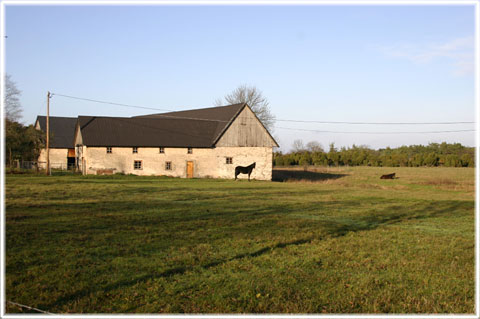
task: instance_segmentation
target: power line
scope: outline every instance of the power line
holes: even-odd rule
[[[360,122],[338,121],[328,121],[306,120],[277,119],[276,119],[276,121],[281,122],[307,123],[328,124],[337,124],[360,125],[444,125],[467,124],[473,124],[476,122],[468,121],[437,122]],[[149,107],[137,105],[126,104],[107,101],[103,101],[94,99],[79,97],[57,93],[52,93],[52,95],[55,95],[68,98],[87,101],[91,102],[107,104],[127,107],[143,109],[162,111],[172,112],[176,112],[175,110],[158,108]],[[204,120],[222,122],[229,122],[222,120],[216,120],[196,118],[177,117],[180,118],[187,119]],[[170,116],[166,115],[156,114],[156,116],[176,118],[176,116]]]
[[[374,132],[362,131],[358,132],[352,131],[341,131],[319,130],[295,128],[279,127],[277,126],[273,128],[280,129],[321,133],[344,134],[422,134],[450,133],[467,132],[472,132],[476,130],[454,130],[432,131],[422,131],[386,132]],[[476,122],[395,122],[350,122],[328,121],[290,120],[278,119],[275,121],[288,122],[310,123],[329,124],[354,124],[377,125],[419,125],[442,124],[471,124]],[[172,110],[148,107],[144,106],[119,103],[79,97],[56,93],[52,93],[52,95],[98,103],[122,106],[127,107],[161,111],[176,112]],[[188,117],[169,115],[155,114],[155,117],[163,118],[184,119],[227,123],[230,121],[210,119],[192,117]]]
[[[474,124],[475,122],[462,121],[458,122],[353,122],[331,121],[327,121],[305,120],[292,120],[278,119],[275,121],[286,122],[308,123],[329,124],[342,124],[365,125],[441,125],[464,124]]]
[[[61,94],[56,93],[52,93],[50,94],[74,99],[88,101],[98,103],[114,105],[122,106],[126,107],[146,109],[153,110],[161,111],[178,112],[173,110],[156,108],[140,106],[136,105],[124,104],[120,103],[112,102],[97,100],[86,98],[77,97]],[[230,121],[221,120],[209,119],[190,117],[178,116],[158,114],[155,114],[155,117],[179,119],[184,119],[195,120],[215,122],[224,122],[226,123]]]
[[[348,131],[334,131],[318,130],[306,129],[294,128],[280,127],[276,127],[274,128],[281,129],[300,131],[305,131],[319,133],[329,133],[350,134],[420,134],[441,133],[446,133],[467,132],[473,132],[476,130],[459,130],[439,131],[419,131],[407,132],[409,131],[403,132],[366,132],[362,131],[358,132]]]
[[[53,97],[53,95],[74,99],[87,101],[106,104],[122,106],[127,107],[145,109],[151,110],[166,111],[172,111],[172,110],[156,108],[149,107],[143,106],[126,104],[113,102],[97,100],[93,99],[78,97],[67,95],[56,93],[51,93]]]

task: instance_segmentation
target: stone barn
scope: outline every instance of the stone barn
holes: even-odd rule
[[[242,104],[148,115],[128,118],[114,117],[79,116],[75,130],[76,161],[78,169],[86,174],[120,173],[142,175],[163,175],[188,178],[210,177],[215,178],[234,178],[235,166],[246,166],[256,162],[256,167],[252,173],[251,178],[259,180],[272,180],[272,167],[273,147],[279,146],[247,104]],[[248,178],[245,174],[238,178]]]
[[[49,116],[49,123],[50,139],[49,143],[50,149],[49,154],[51,168],[61,169],[74,168],[75,166],[75,160],[74,137],[77,118],[63,117],[57,117]],[[44,132],[46,132],[46,116],[37,116],[35,124],[35,128]],[[46,149],[42,149],[38,161],[39,168],[46,168]]]

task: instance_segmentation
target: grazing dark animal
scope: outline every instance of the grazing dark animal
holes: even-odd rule
[[[395,173],[391,173],[393,174],[389,174],[383,175],[379,178],[381,179],[395,179]]]
[[[253,163],[246,167],[240,166],[235,167],[235,180],[236,180],[238,175],[241,174],[248,174],[248,179],[250,182],[250,176],[252,172],[252,171],[255,167],[256,166],[256,162]]]

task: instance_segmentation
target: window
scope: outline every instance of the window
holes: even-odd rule
[[[167,170],[171,170],[172,168],[171,162],[165,162],[165,169]]]
[[[159,153],[163,154],[164,153],[165,153],[164,147],[160,147],[159,149]]]
[[[192,154],[193,152],[193,150],[190,146],[187,151],[188,154]]]
[[[112,147],[106,147],[106,152],[107,154],[111,154],[112,152]]]
[[[137,152],[138,154],[138,147],[133,147],[132,149],[132,153],[136,154]]]
[[[231,157],[226,157],[226,164],[233,164],[233,158]]]
[[[142,161],[138,160],[139,161],[135,160],[134,163],[134,170],[141,170],[142,168]]]

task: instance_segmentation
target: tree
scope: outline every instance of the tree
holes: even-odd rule
[[[259,119],[269,132],[273,132],[273,126],[275,122],[275,116],[271,112],[267,98],[264,97],[261,91],[254,86],[241,85],[229,94],[228,94],[222,99],[217,99],[214,104],[218,106],[228,104],[247,103]]]
[[[306,167],[307,166],[312,164],[312,158],[310,153],[308,152],[304,152],[300,157],[299,161],[299,165]]]
[[[302,140],[298,139],[297,139],[293,141],[292,148],[293,152],[297,153],[304,152],[306,150],[304,144]]]
[[[333,142],[329,144],[329,152],[336,152],[337,150],[335,146],[335,143]]]
[[[434,152],[430,152],[424,159],[424,164],[428,166],[437,166],[438,161],[438,157]],[[454,166],[456,166],[455,164]]]
[[[5,163],[11,167],[15,159],[16,160],[36,161],[42,148],[44,148],[45,142],[45,134],[37,129],[32,125],[26,126],[18,122],[21,117],[22,108],[20,102],[21,91],[16,86],[15,82],[12,81],[9,75],[5,75],[5,94],[4,98],[5,112],[5,146],[6,154]]]
[[[319,142],[315,141],[311,141],[306,144],[307,149],[311,152],[323,152],[323,148],[321,144]]]
[[[32,161],[36,161],[40,155],[41,151],[46,145],[46,134],[42,131],[36,129],[33,124],[28,126],[29,127],[25,127],[24,134],[24,143],[25,147],[24,147],[22,156],[24,160]]]
[[[11,167],[15,159],[16,160],[36,161],[39,155],[40,155],[41,149],[45,147],[45,135],[42,131],[35,129],[34,125],[25,126],[20,123],[11,121],[6,118],[6,133],[5,144],[7,156],[6,157],[6,164]]]
[[[473,167],[473,156],[472,156],[469,154],[466,153],[461,156],[460,160],[463,167]]]
[[[12,81],[10,75],[7,74],[5,77],[5,93],[4,97],[5,113],[5,117],[10,121],[14,122],[18,121],[21,117],[22,109],[19,97],[21,96],[21,92],[16,86],[16,82]]]
[[[18,152],[21,149],[23,132],[22,126],[20,123],[11,121],[7,118],[5,121],[5,147],[6,155],[5,160],[7,165],[11,167],[13,160],[17,158]]]
[[[281,155],[276,156],[275,159],[275,166],[283,166],[285,165],[285,161],[283,155],[279,154]]]

